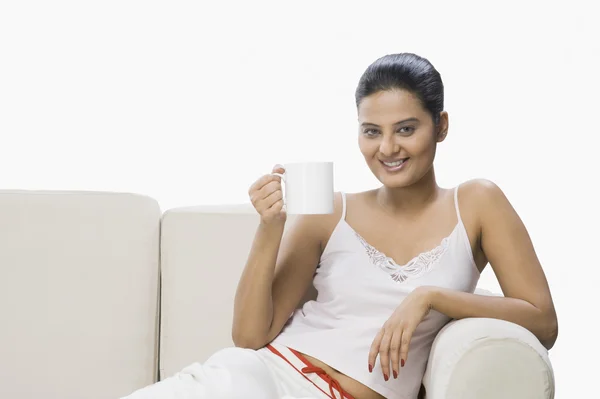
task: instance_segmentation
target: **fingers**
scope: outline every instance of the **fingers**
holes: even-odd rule
[[[284,208],[283,193],[281,177],[271,174],[266,174],[261,177],[250,186],[248,193],[253,206],[261,216],[261,221],[268,223],[275,220],[281,220],[285,221],[286,215]],[[272,173],[285,173],[285,169],[280,165],[274,165]]]
[[[412,336],[414,329],[412,328],[405,328],[402,334],[401,342],[400,355],[400,359],[401,367],[405,367],[404,366],[407,360],[409,349],[410,344]]]
[[[272,173],[278,173],[282,174],[285,173],[285,170],[283,166],[278,164],[274,166],[272,170]]]
[[[262,202],[261,206],[265,206],[264,207],[266,211],[278,202],[283,200],[283,193],[281,189],[276,189],[267,195]]]
[[[248,193],[250,195],[254,192],[259,190],[268,183],[272,181],[276,181],[281,182],[281,177],[270,174],[266,174],[261,177],[249,187]],[[272,173],[278,173],[282,174],[286,172],[282,165],[277,164],[272,168]]]
[[[380,363],[385,381],[389,380],[390,372],[390,356],[389,358],[391,340],[393,330],[383,327],[377,335],[372,344],[369,353],[369,371],[373,371],[377,356],[379,355]]]
[[[280,214],[280,213],[284,213],[283,208],[284,204],[282,199],[279,199],[271,206],[264,211],[263,210],[262,215],[268,219],[268,218],[273,217]]]
[[[390,348],[392,335],[392,331],[386,331],[383,336],[381,342],[379,349],[379,358],[385,382],[386,382],[391,374],[390,369]]]
[[[253,184],[248,193],[251,201],[255,208],[260,211],[264,206],[261,206],[261,202],[273,192],[277,191],[277,185],[280,184],[276,179],[276,177],[269,175],[265,175],[259,179]]]
[[[259,213],[262,211],[266,210],[283,197],[283,193],[280,181],[272,180],[264,185],[259,190],[252,192],[251,199],[253,204]]]
[[[379,350],[380,344],[383,337],[384,331],[382,328],[376,336],[370,348],[368,359],[368,364],[369,372],[373,372],[372,371],[374,367]]]
[[[270,182],[275,181],[279,181],[281,177],[268,174],[266,174],[261,177],[251,185],[248,191],[248,193],[251,197],[253,193],[257,192]]]
[[[372,372],[378,355],[385,382],[392,376],[396,379],[400,372],[400,368],[404,366],[407,360],[410,343],[414,329],[404,327],[388,328],[384,326],[377,335],[374,340],[369,351],[369,371]]]
[[[397,378],[399,371],[400,361],[401,339],[403,335],[403,330],[396,330],[392,336],[390,346],[390,353],[392,370],[392,374],[393,378]]]

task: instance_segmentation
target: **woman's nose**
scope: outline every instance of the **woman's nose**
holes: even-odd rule
[[[380,150],[379,150],[384,156],[388,157],[395,153],[399,151],[399,146],[392,140],[394,139],[383,139],[380,145]]]

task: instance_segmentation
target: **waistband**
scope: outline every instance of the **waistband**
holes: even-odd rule
[[[291,348],[282,345],[274,344],[269,344],[265,347],[276,355],[280,357],[293,367],[299,373],[312,383],[327,396],[333,399],[354,399],[352,396],[344,391],[338,381],[329,376],[323,369],[312,364],[300,353]]]

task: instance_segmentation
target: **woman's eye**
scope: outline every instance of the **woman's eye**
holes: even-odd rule
[[[379,132],[377,130],[373,129],[367,129],[362,132],[367,136],[374,136],[378,134]]]
[[[399,129],[398,130],[399,133],[409,134],[413,133],[415,129],[413,127],[409,126],[406,126]]]

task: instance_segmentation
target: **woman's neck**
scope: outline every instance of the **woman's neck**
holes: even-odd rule
[[[419,213],[437,198],[440,190],[435,178],[435,174],[433,166],[419,181],[407,187],[393,188],[383,186],[376,191],[375,196],[375,200],[379,206],[383,208],[386,212],[393,216],[406,215],[414,215]]]

